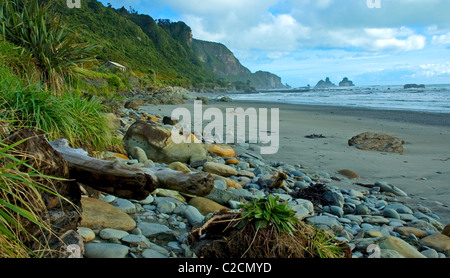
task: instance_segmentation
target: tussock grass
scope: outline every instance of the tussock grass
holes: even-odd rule
[[[48,252],[48,244],[41,235],[54,235],[51,228],[50,221],[46,212],[45,202],[42,197],[41,192],[45,191],[58,196],[55,189],[52,186],[52,178],[41,174],[26,163],[17,158],[14,148],[25,140],[23,140],[11,145],[6,145],[0,141],[0,258],[19,258],[42,257],[45,252]],[[27,168],[26,172],[18,168]],[[36,182],[37,179],[45,182]]]
[[[30,127],[42,130],[46,133],[48,139],[53,140],[61,138],[66,138],[74,148],[83,148],[90,152],[106,150],[115,145],[119,144],[114,138],[111,130],[107,125],[103,112],[105,109],[96,98],[84,98],[79,94],[66,94],[60,97],[56,97],[45,90],[36,86],[28,86],[30,87],[14,90],[0,89],[0,118],[5,121],[12,122],[15,128],[19,128]]]

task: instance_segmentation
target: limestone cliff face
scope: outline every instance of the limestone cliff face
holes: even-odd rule
[[[236,82],[236,81],[244,83],[258,89],[271,89],[282,88],[286,87],[281,83],[281,78],[272,73],[260,71],[253,73],[247,68],[243,66],[240,62],[228,48],[222,44],[218,43],[204,41],[193,39],[192,44],[192,48],[202,63],[215,74],[219,77],[229,81]]]

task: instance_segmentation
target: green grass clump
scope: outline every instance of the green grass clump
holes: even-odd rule
[[[89,151],[99,151],[106,150],[112,145],[117,144],[113,138],[112,130],[107,125],[103,112],[105,109],[96,98],[84,98],[79,94],[66,94],[58,98],[45,90],[36,86],[29,86],[27,87],[14,90],[0,89],[0,118],[7,122],[11,122],[15,128],[28,127],[36,128],[44,131],[50,140],[65,138],[69,141],[74,148],[83,148]]]
[[[49,248],[37,238],[40,234],[47,233],[53,234],[50,222],[45,212],[46,208],[45,203],[40,192],[45,191],[60,197],[51,185],[51,178],[43,175],[28,165],[11,154],[15,152],[13,148],[28,139],[25,139],[10,146],[0,142],[0,258],[30,258],[42,257],[44,253]],[[35,179],[47,180],[46,184],[38,184]],[[40,250],[32,250],[33,243],[38,244]],[[19,170],[20,167],[28,169],[28,172]]]
[[[292,235],[295,228],[295,224],[299,221],[295,216],[295,212],[287,205],[287,201],[283,203],[279,202],[280,196],[273,197],[271,194],[268,198],[264,198],[253,201],[241,206],[244,211],[241,224],[241,228],[248,223],[253,222],[256,229],[265,228],[269,225],[275,226],[280,233],[285,231]]]

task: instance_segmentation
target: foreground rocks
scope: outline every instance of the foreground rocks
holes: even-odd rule
[[[359,175],[349,170],[342,170],[338,173],[329,173],[312,171],[299,165],[291,165],[277,161],[267,161],[255,152],[256,145],[244,143],[227,146],[204,146],[204,163],[192,164],[191,159],[174,161],[155,160],[153,165],[183,171],[212,173],[214,180],[214,187],[209,195],[202,197],[165,190],[158,189],[142,201],[120,199],[112,195],[103,194],[98,202],[109,203],[118,215],[126,214],[131,221],[129,225],[121,227],[101,221],[102,210],[84,207],[83,213],[96,215],[97,223],[85,224],[92,232],[87,231],[85,257],[156,258],[168,258],[172,257],[193,258],[197,257],[186,242],[186,238],[193,229],[203,224],[211,218],[214,212],[225,210],[238,210],[241,204],[271,195],[279,196],[281,200],[287,202],[301,220],[326,231],[342,242],[346,242],[352,251],[353,258],[442,258],[449,257],[449,228],[440,223],[439,217],[423,206],[420,211],[409,207],[403,200],[408,197],[408,193],[386,181],[376,181],[368,188],[356,185],[350,189],[339,188],[339,182],[348,179],[357,180]],[[147,167],[143,158],[117,161],[138,167]],[[385,147],[392,149],[393,144],[385,144]],[[129,149],[135,148],[129,139]],[[118,218],[109,214],[108,218]],[[338,179],[335,174],[343,175]]]

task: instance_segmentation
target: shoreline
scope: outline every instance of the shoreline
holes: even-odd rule
[[[173,109],[183,107],[193,112],[193,99],[198,96],[209,97],[208,104],[203,106],[203,111],[209,107],[220,108],[223,112],[227,108],[280,108],[280,147],[275,155],[262,155],[265,160],[284,162],[292,165],[299,164],[310,172],[323,171],[336,176],[338,171],[344,169],[352,170],[362,177],[358,180],[333,181],[329,184],[342,188],[363,190],[363,187],[352,184],[355,182],[372,184],[378,181],[385,181],[398,187],[408,193],[408,197],[398,198],[413,208],[424,206],[430,209],[441,218],[442,223],[450,223],[450,173],[448,165],[450,156],[450,114],[438,114],[419,112],[380,110],[373,110],[361,108],[304,105],[234,100],[230,102],[222,102],[214,100],[219,94],[198,94],[181,105],[149,105],[140,107],[149,114],[160,114],[164,116],[170,116]],[[348,146],[348,140],[355,135],[369,131],[386,133],[406,141],[404,155],[359,150]],[[326,139],[308,139],[304,137],[311,134],[323,134]]]

